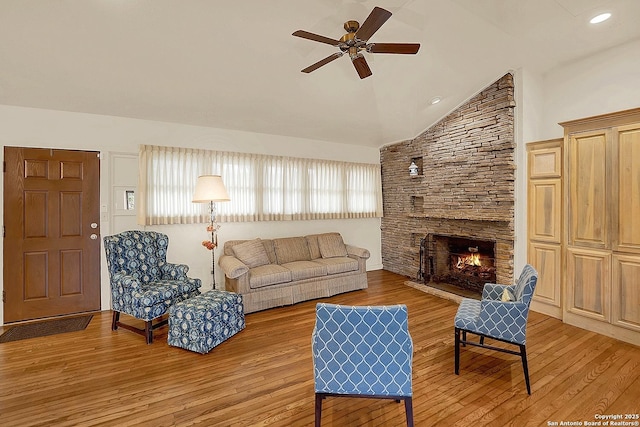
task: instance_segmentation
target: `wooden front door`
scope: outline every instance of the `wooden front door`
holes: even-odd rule
[[[4,323],[98,310],[100,305],[99,168],[99,153],[93,152],[27,148],[5,147],[4,200],[4,288],[5,294]]]

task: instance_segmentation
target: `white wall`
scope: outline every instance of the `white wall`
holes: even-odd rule
[[[371,163],[379,163],[379,150],[375,148],[280,136],[114,117],[7,106],[0,105],[0,140],[3,146],[12,146],[91,150],[101,151],[100,195],[102,210],[100,223],[102,236],[114,233],[130,226],[140,228],[133,217],[122,211],[113,189],[131,186],[138,171],[132,171],[130,166],[138,164],[131,156],[137,154],[139,144],[178,146],[219,150]],[[372,253],[366,267],[370,270],[382,268],[380,225],[380,219],[351,219],[343,220],[261,222],[222,224],[219,234],[219,244],[227,240],[260,237],[283,237],[331,231],[341,232],[346,243],[366,248]],[[190,276],[202,279],[204,288],[210,287],[211,253],[199,244],[207,238],[206,224],[147,227],[169,234],[170,240],[168,261],[189,264]],[[110,309],[108,278],[103,252],[102,257],[102,309]],[[219,284],[224,282],[221,270],[216,268],[216,280]],[[0,325],[3,318],[3,308],[0,304]],[[4,255],[0,248],[0,261]],[[4,287],[0,281],[0,291]]]
[[[539,139],[543,140],[563,137],[563,128],[557,123],[640,107],[640,39],[617,47],[552,70],[544,76],[544,99],[542,131]]]

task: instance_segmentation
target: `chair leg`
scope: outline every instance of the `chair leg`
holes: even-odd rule
[[[414,427],[413,413],[412,404],[412,397],[406,397],[404,400],[405,404],[405,408],[407,423],[407,427]]]
[[[315,395],[315,427],[320,427],[321,425],[322,401],[324,397],[321,394],[317,393]]]
[[[463,330],[462,333],[462,340],[465,341],[461,344],[463,345],[461,346],[466,347],[466,345],[464,342],[466,342],[467,340],[467,334],[466,330]]]
[[[484,338],[485,338],[484,336],[480,336],[480,340],[479,341],[480,345],[484,345]]]
[[[459,369],[460,347],[460,330],[459,328],[455,328],[455,359],[454,357],[455,363],[455,367],[454,371],[457,376],[459,373]]]
[[[520,345],[520,351],[522,359],[522,362],[525,379],[528,394],[531,395],[530,381],[529,379],[528,366],[526,352],[526,346],[524,345]]]
[[[113,311],[112,320],[112,324],[111,328],[113,331],[117,330],[118,326],[119,316],[120,318],[120,312],[118,311]]]
[[[145,321],[145,331],[146,343],[150,345],[153,341],[153,335],[152,322],[150,319],[149,321]]]

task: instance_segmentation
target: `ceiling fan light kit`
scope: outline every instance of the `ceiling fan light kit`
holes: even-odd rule
[[[292,35],[298,37],[338,47],[341,50],[301,70],[305,73],[309,73],[348,53],[356,71],[361,79],[369,77],[372,73],[362,52],[373,53],[404,54],[417,54],[421,44],[409,43],[368,43],[369,38],[391,17],[392,13],[379,7],[375,7],[361,26],[358,21],[349,20],[344,23],[345,34],[338,40],[319,35],[302,30],[295,31]]]

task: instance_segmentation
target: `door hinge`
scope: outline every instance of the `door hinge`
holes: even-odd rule
[[[6,237],[6,230],[4,224],[3,227],[3,231],[2,229],[3,238]]]
[[[2,295],[2,302],[5,303],[6,303],[6,291],[3,290]]]

